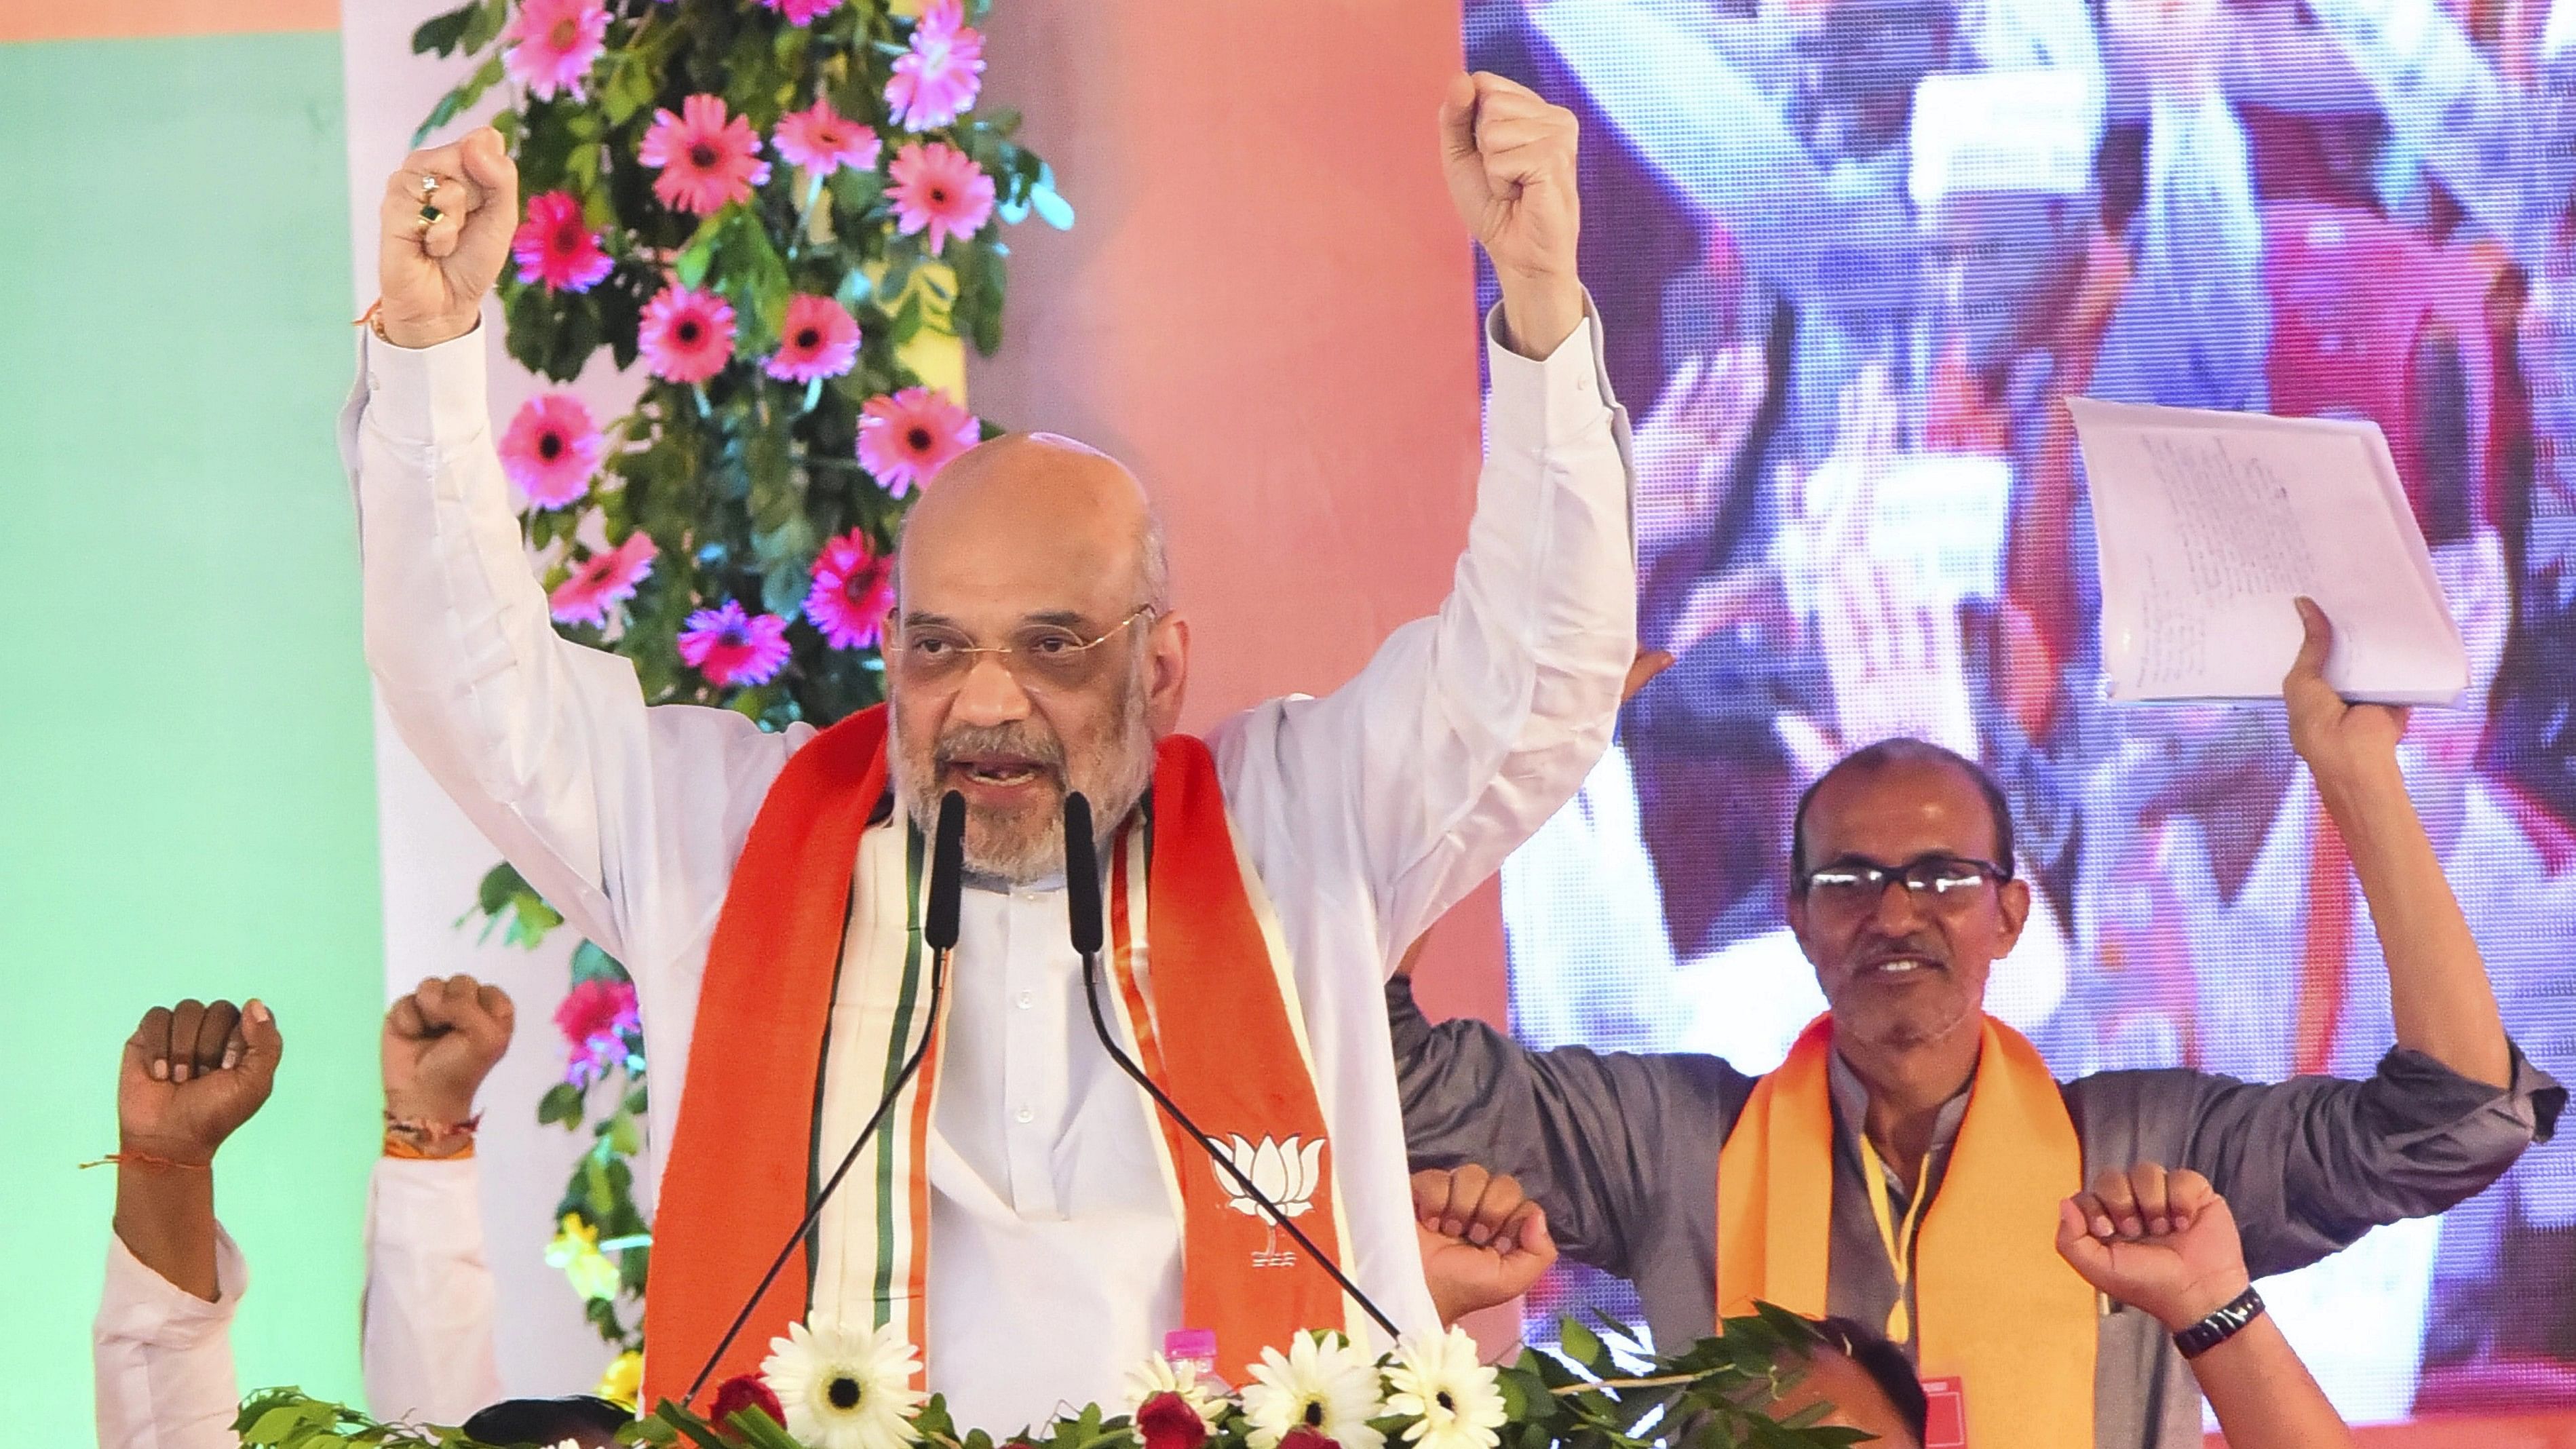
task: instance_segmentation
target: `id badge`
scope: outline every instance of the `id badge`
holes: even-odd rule
[[[1922,1379],[1928,1405],[1924,1449],[1965,1449],[1967,1442],[1963,1381],[1958,1375]]]

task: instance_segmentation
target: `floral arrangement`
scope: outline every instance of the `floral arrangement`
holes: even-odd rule
[[[1015,142],[1017,116],[982,108],[984,0],[472,0],[421,25],[414,51],[482,58],[422,124],[422,138],[505,86],[511,101],[493,119],[518,163],[525,209],[499,289],[509,353],[532,372],[570,384],[601,354],[643,376],[632,412],[603,420],[572,390],[543,391],[511,417],[497,445],[562,634],[632,660],[647,700],[732,707],[773,730],[802,719],[823,725],[883,698],[878,626],[891,601],[891,546],[905,505],[941,466],[992,431],[955,397],[960,345],[999,346],[1008,252],[997,225],[1035,213],[1057,227],[1073,221],[1042,160]],[[585,943],[560,1024],[571,1060],[539,1117],[594,1136],[566,1192],[549,1256],[575,1283],[601,1336],[629,1353],[611,1375],[631,1380],[650,1230],[633,1203],[628,1159],[640,1148],[646,1078],[631,989],[619,964]],[[562,919],[506,864],[482,882],[478,913],[513,944],[536,946]]]
[[[1432,1339],[1406,1337],[1387,1354],[1371,1356],[1336,1333],[1302,1334],[1286,1350],[1266,1349],[1239,1391],[1213,1382],[1194,1363],[1155,1356],[1129,1374],[1120,1413],[1095,1405],[1006,1439],[955,1425],[942,1398],[914,1388],[920,1357],[898,1328],[799,1323],[774,1341],[760,1371],[721,1383],[703,1416],[669,1402],[620,1434],[621,1443],[710,1449],[907,1449],[924,1443],[940,1449],[1545,1449],[1559,1443],[1585,1449],[1733,1449],[1837,1449],[1866,1439],[1860,1430],[1822,1426],[1826,1405],[1777,1418],[1766,1411],[1820,1340],[1806,1321],[1767,1304],[1754,1315],[1725,1320],[1721,1333],[1676,1356],[1640,1362],[1632,1332],[1612,1323],[1607,1337],[1568,1319],[1556,1353],[1528,1350],[1508,1368],[1482,1364],[1473,1339],[1455,1327]],[[326,1445],[435,1445],[447,1449],[483,1449],[450,1429],[380,1425],[338,1404],[275,1389],[247,1400],[236,1428],[246,1449],[319,1449]]]

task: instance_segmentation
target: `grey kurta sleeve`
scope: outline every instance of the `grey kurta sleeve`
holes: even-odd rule
[[[1568,1256],[1618,1276],[1635,1277],[1641,1234],[1668,1209],[1665,1193],[1691,1190],[1672,1179],[1676,1160],[1714,1160],[1715,1150],[1750,1091],[1751,1081],[1718,1058],[1704,1056],[1607,1054],[1574,1047],[1535,1052],[1479,1021],[1455,1020],[1434,1026],[1420,1014],[1406,977],[1388,983],[1387,997],[1409,1155],[1416,1169],[1477,1165],[1513,1175],[1546,1210],[1552,1234]],[[1696,1187],[1714,1203],[1714,1173]]]
[[[2279,1085],[2252,1085],[2232,1078],[2176,1071],[2110,1073],[2070,1084],[2068,1096],[2084,1135],[2088,1174],[2138,1159],[2201,1170],[2228,1199],[2244,1236],[2247,1265],[2257,1277],[2303,1267],[2349,1245],[2373,1227],[2443,1211],[2488,1186],[2533,1143],[2548,1141],[2566,1099],[2565,1089],[2514,1051],[2512,1081],[2501,1090],[2456,1074],[2428,1055],[2400,1047],[2389,1052],[2368,1080],[2304,1076]]]

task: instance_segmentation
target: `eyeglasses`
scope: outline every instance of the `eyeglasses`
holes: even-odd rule
[[[1100,634],[1087,639],[1065,626],[1041,624],[1024,625],[1005,645],[978,645],[962,632],[943,625],[901,626],[899,647],[888,656],[889,665],[904,683],[928,688],[960,683],[972,673],[981,656],[994,656],[1023,688],[1061,691],[1081,688],[1100,676],[1107,658],[1099,648],[1140,620],[1150,620],[1159,612],[1151,604],[1141,606]]]
[[[1983,888],[2011,880],[2011,870],[1993,863],[1941,853],[1923,855],[1902,865],[1886,865],[1857,856],[1840,858],[1808,872],[1800,886],[1809,903],[1835,909],[1866,910],[1876,906],[1891,881],[1901,881],[1915,902],[1940,908],[1958,906],[1974,899]]]

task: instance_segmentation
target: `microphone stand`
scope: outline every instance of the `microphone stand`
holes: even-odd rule
[[[1244,1196],[1264,1210],[1273,1224],[1284,1230],[1385,1333],[1391,1343],[1402,1336],[1392,1320],[1233,1159],[1121,1047],[1107,1024],[1099,999],[1100,958],[1104,941],[1100,874],[1088,800],[1078,792],[1069,792],[1065,801],[1066,883],[1073,944],[1083,963],[1085,999],[1097,1037],[1112,1060],[1143,1089],[1162,1112],[1191,1138]]]

